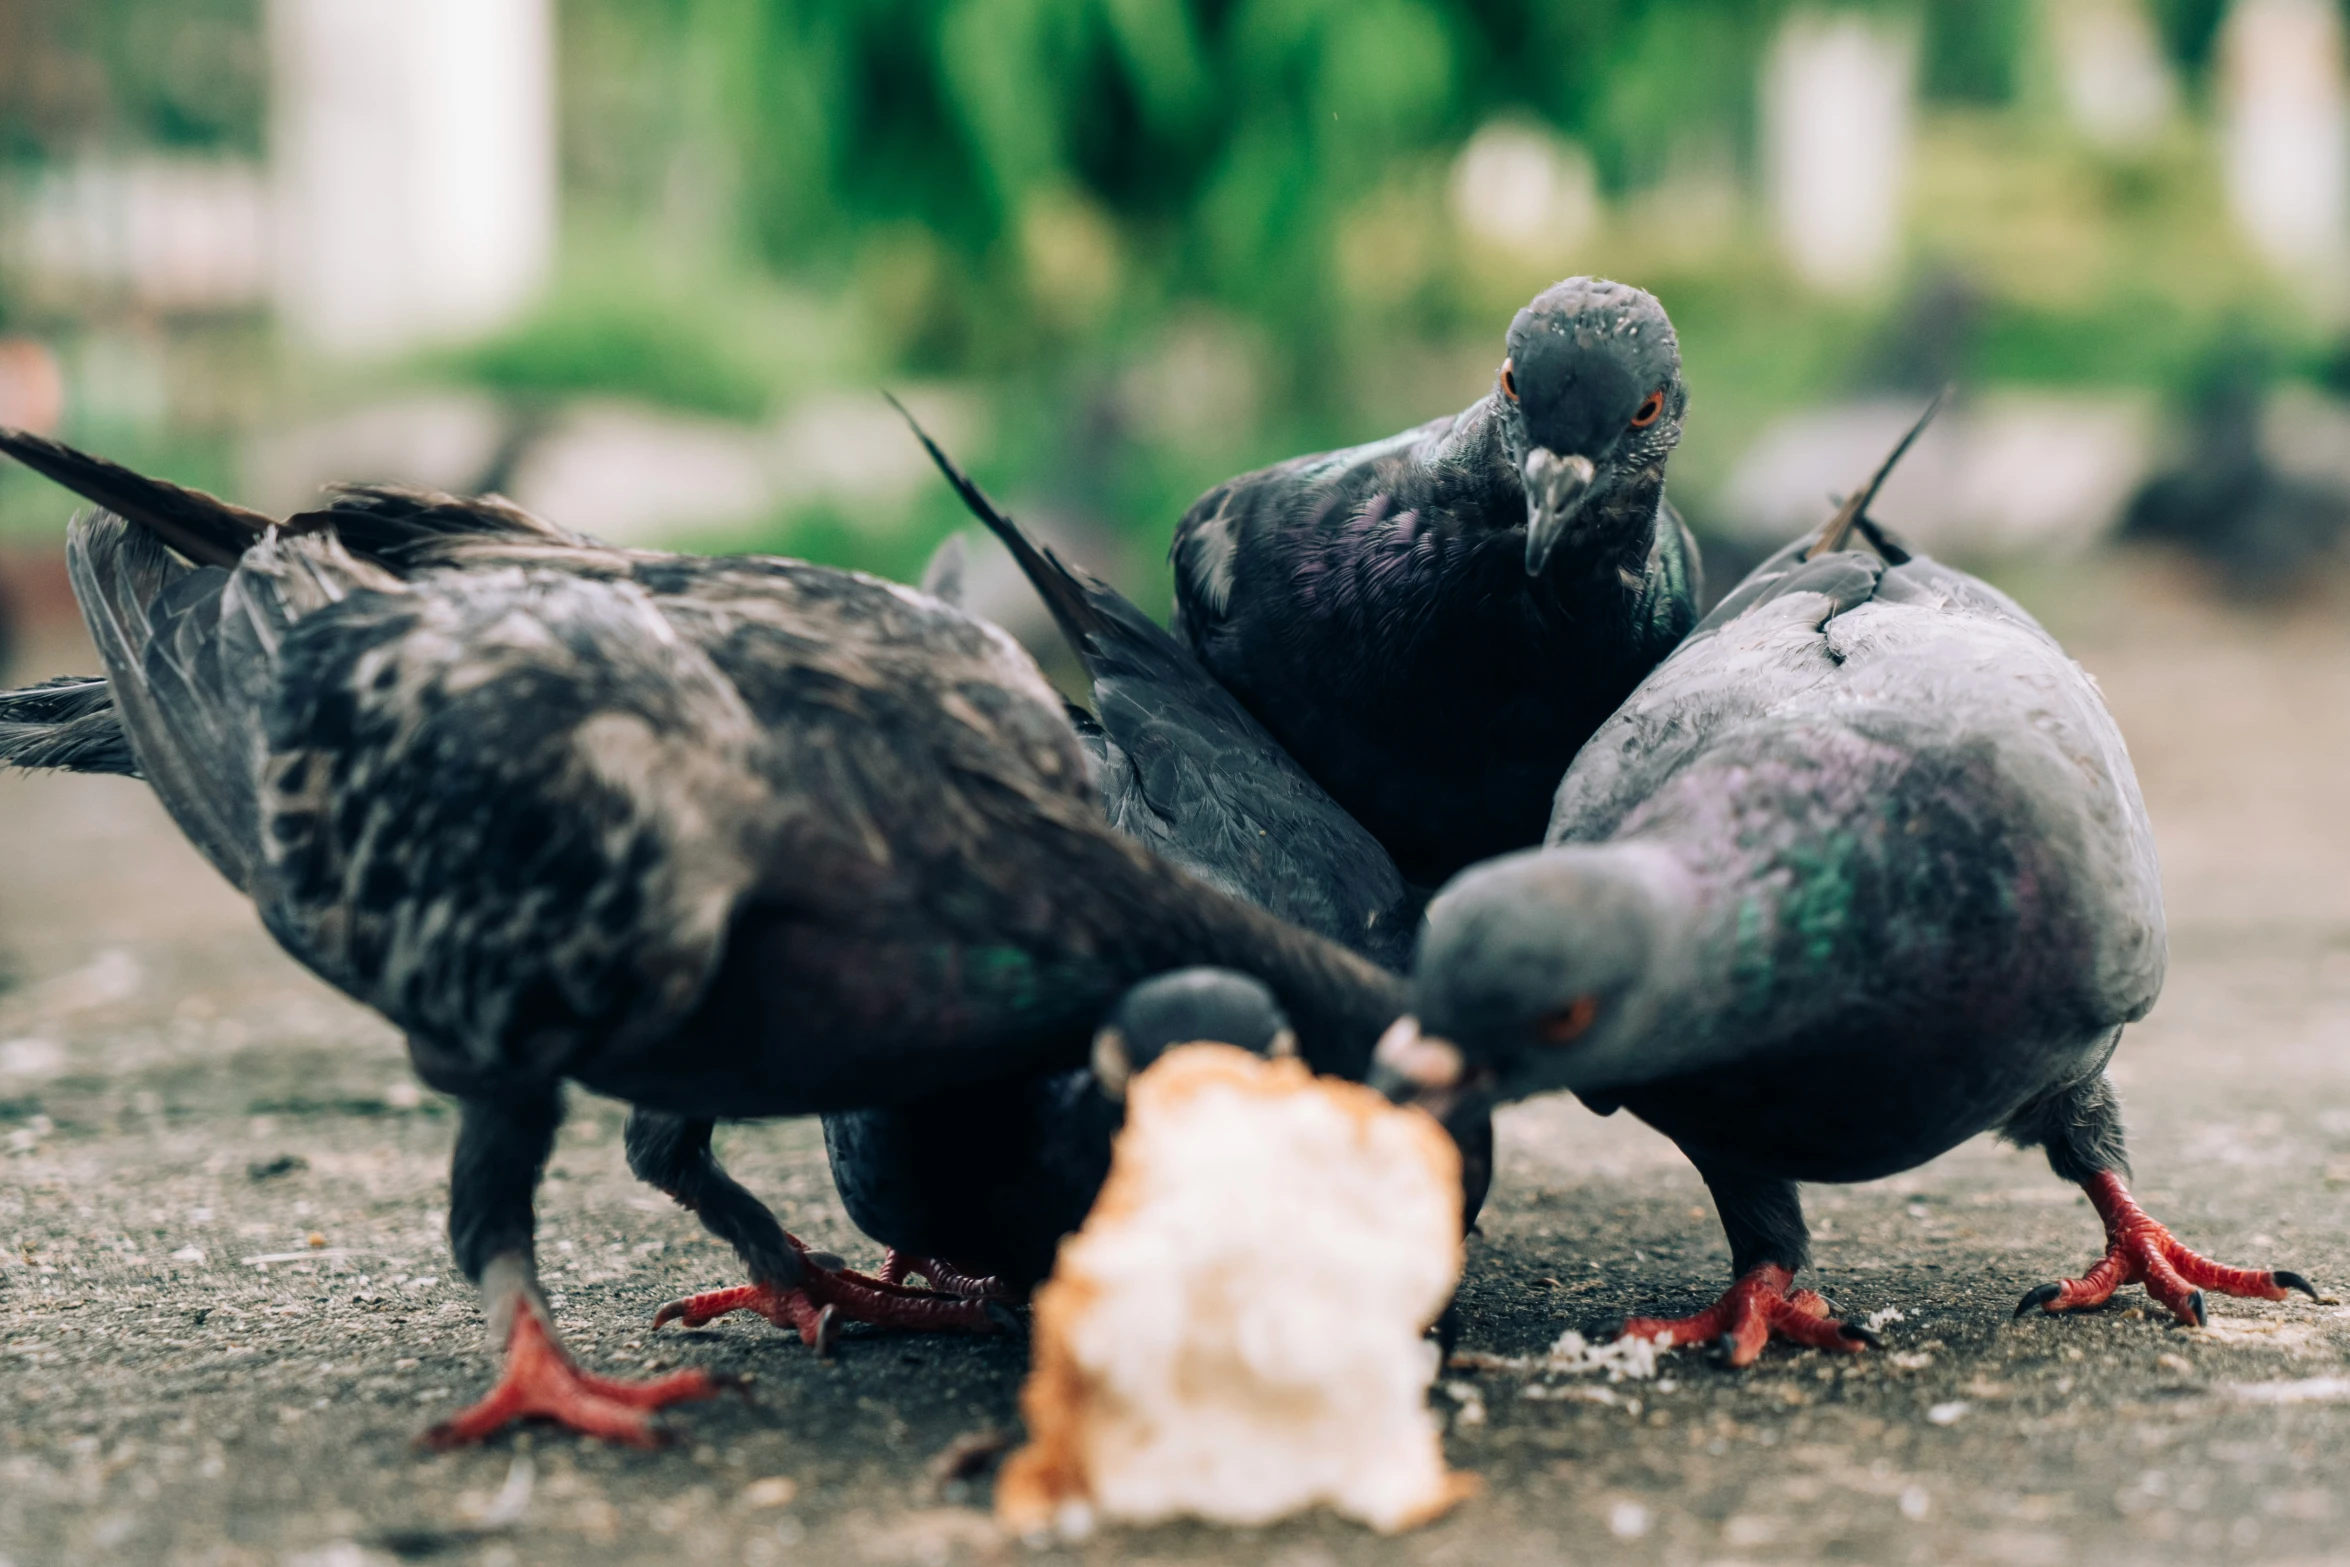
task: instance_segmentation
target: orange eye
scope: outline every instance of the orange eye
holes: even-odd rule
[[[1630,421],[1631,427],[1637,429],[1645,428],[1653,424],[1661,415],[1665,402],[1665,393],[1662,389],[1652,392],[1646,397]]]
[[[1501,387],[1506,397],[1513,402],[1519,401],[1519,394],[1517,390],[1514,375],[1514,360],[1506,358],[1501,370]]]
[[[1584,994],[1567,1007],[1542,1019],[1540,1026],[1541,1037],[1549,1044],[1562,1045],[1570,1042],[1585,1032],[1595,1020],[1599,1007],[1597,997]]]

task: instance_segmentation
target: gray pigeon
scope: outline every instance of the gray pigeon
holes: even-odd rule
[[[1674,1139],[1708,1182],[1730,1242],[1736,1283],[1717,1305],[1688,1319],[1635,1319],[1625,1331],[1666,1345],[1723,1339],[1732,1364],[1750,1363],[1773,1333],[1824,1349],[1856,1349],[1868,1336],[1791,1283],[1808,1258],[1797,1181],[1858,1182],[1910,1169],[1987,1129],[2045,1151],[2058,1176],[2082,1184],[2106,1225],[2108,1252],[2080,1278],[2034,1288],[2019,1309],[2081,1310],[2136,1282],[2182,1321],[2201,1322],[2204,1290],[2270,1299],[2310,1286],[2296,1274],[2220,1267],[2185,1249],[2129,1197],[2119,1105],[2105,1067],[2124,1030],[2156,1001],[2166,945],[2153,837],[2122,739],[2092,681],[2018,605],[1977,579],[1910,552],[1863,517],[1866,490],[1820,535],[1788,547],[1749,576],[1595,736],[1560,784],[1546,845],[1466,872],[1434,900],[1414,976],[1415,1013],[1381,1041],[1377,1080],[1452,1116],[1548,1090],[1571,1090],[1604,1113],[1624,1106]],[[1874,549],[1844,548],[1856,529]]]

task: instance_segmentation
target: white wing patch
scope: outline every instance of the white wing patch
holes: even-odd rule
[[[1226,615],[1234,586],[1237,547],[1234,519],[1222,509],[1193,529],[1185,540],[1184,555],[1188,582],[1200,605],[1214,618]]]

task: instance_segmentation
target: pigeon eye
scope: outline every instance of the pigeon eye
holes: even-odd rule
[[[1640,429],[1650,426],[1661,416],[1665,401],[1665,393],[1661,389],[1652,392],[1646,397],[1630,421],[1631,428]]]
[[[1514,375],[1514,359],[1506,359],[1501,370],[1501,388],[1506,397],[1513,402],[1520,401]]]
[[[1569,1006],[1544,1017],[1539,1024],[1540,1035],[1547,1044],[1557,1045],[1569,1043],[1587,1031],[1596,1018],[1599,1008],[1597,997],[1586,994],[1573,1001]]]

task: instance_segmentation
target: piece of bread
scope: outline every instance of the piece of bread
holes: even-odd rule
[[[1008,1461],[997,1486],[998,1520],[1019,1533],[1083,1534],[1097,1517],[1142,1522],[1184,1515],[1258,1525],[1319,1503],[1387,1532],[1427,1522],[1476,1489],[1475,1478],[1448,1472],[1427,1396],[1438,1354],[1423,1332],[1449,1299],[1462,1267],[1459,1156],[1437,1123],[1360,1085],[1313,1077],[1303,1065],[1204,1042],[1172,1049],[1133,1081],[1110,1176],[1082,1230],[1063,1242],[1052,1278],[1036,1295],[1032,1370],[1021,1397],[1031,1442]]]

